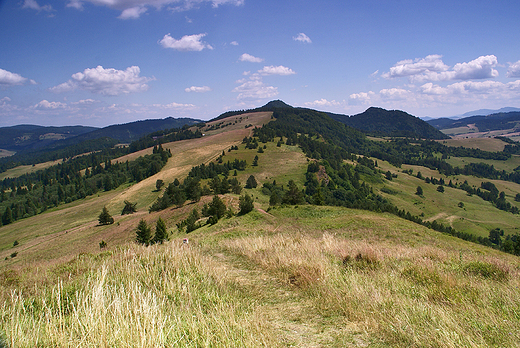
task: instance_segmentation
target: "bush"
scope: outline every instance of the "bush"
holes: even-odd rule
[[[252,196],[246,194],[246,195],[240,197],[239,200],[239,206],[240,212],[239,210],[239,215],[244,215],[250,212],[254,209],[254,201]]]
[[[98,219],[100,225],[104,225],[113,224],[114,222],[114,221],[113,217],[109,214],[108,210],[105,205],[105,207],[103,207],[102,211],[99,216]]]

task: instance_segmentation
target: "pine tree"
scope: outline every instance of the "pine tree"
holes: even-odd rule
[[[100,225],[104,225],[113,224],[114,222],[114,221],[113,217],[109,214],[108,209],[104,206],[98,218],[99,223]]]
[[[153,240],[154,243],[158,243],[162,244],[164,241],[168,239],[168,237],[166,225],[165,221],[161,218],[159,217],[158,221],[157,219],[155,234]]]
[[[148,246],[150,244],[151,238],[151,230],[144,219],[140,219],[136,232],[136,241],[141,244]]]
[[[126,200],[124,201],[125,205],[120,215],[131,214],[137,211],[136,207],[137,203],[132,203]]]
[[[239,215],[244,215],[250,212],[254,209],[254,201],[252,196],[245,194],[247,195],[241,196],[240,195],[239,202],[239,206],[240,212],[239,210]]]
[[[245,187],[246,188],[250,189],[258,187],[257,186],[257,182],[254,176],[253,175],[249,175],[251,176],[247,179]]]
[[[303,193],[299,190],[296,184],[293,180],[290,180],[288,184],[288,189],[285,193],[282,202],[285,204],[290,204],[292,205],[301,204],[305,201]]]

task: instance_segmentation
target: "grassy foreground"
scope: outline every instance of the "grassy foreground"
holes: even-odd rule
[[[12,347],[199,347],[283,347],[287,346],[388,347],[514,347],[520,342],[520,263],[518,258],[443,235],[389,215],[331,207],[300,206],[253,212],[245,216],[222,220],[218,224],[201,228],[189,235],[189,244],[182,244],[182,235],[174,235],[171,242],[146,248],[132,244],[95,254],[83,254],[69,262],[43,269],[5,270],[0,276],[0,328],[6,345]]]

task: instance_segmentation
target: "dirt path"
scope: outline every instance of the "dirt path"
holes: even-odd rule
[[[226,272],[226,277],[248,295],[257,305],[256,309],[262,317],[266,317],[281,347],[368,347],[367,338],[361,336],[359,327],[354,323],[350,323],[341,318],[334,318],[323,316],[315,305],[317,301],[308,292],[294,285],[286,283],[280,279],[258,267],[248,267],[247,261],[236,255],[231,254],[225,251],[213,252],[214,258]]]

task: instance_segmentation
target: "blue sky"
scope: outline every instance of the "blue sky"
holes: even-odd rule
[[[434,1],[382,0],[376,1],[166,0],[0,0],[0,126],[20,124],[104,126],[144,119],[171,117],[187,117],[208,120],[223,112],[260,106],[276,98],[292,105],[351,115],[362,112],[371,106],[403,110],[419,117],[445,117],[483,108],[496,109],[507,106],[520,107],[520,5],[519,1]]]

